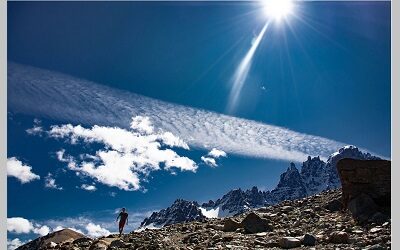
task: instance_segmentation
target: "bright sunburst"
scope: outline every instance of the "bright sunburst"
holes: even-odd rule
[[[269,17],[275,19],[273,20],[279,21],[283,18],[284,18],[293,12],[293,8],[294,8],[292,0],[263,0],[264,10],[265,14]]]

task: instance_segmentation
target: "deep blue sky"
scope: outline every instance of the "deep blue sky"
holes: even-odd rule
[[[167,101],[224,113],[229,95],[231,79],[236,67],[265,22],[265,17],[258,3],[200,2],[116,2],[8,2],[8,60],[19,63],[52,70]],[[390,2],[308,2],[299,4],[297,11],[298,18],[290,17],[287,24],[274,24],[269,27],[257,51],[247,80],[241,94],[239,106],[233,115],[357,145],[390,158]],[[8,215],[44,220],[52,216],[72,216],[92,210],[110,209],[124,205],[132,209],[164,207],[179,197],[204,201],[217,197],[229,190],[238,187],[247,188],[253,185],[271,188],[276,184],[280,172],[288,166],[288,162],[254,159],[230,156],[216,169],[203,167],[196,173],[181,173],[175,176],[164,173],[155,173],[147,185],[148,193],[124,192],[101,186],[97,192],[91,193],[76,190],[72,179],[61,176],[59,182],[71,188],[63,191],[44,190],[42,181],[21,185],[9,177],[8,187]],[[8,157],[16,156],[31,164],[42,177],[52,168],[63,166],[51,155],[60,148],[54,141],[28,135],[23,131],[33,125],[33,116],[15,116],[8,124]],[[114,199],[104,194],[111,190],[119,193]],[[198,157],[205,152],[192,152],[194,157]],[[42,121],[50,125],[58,121]]]

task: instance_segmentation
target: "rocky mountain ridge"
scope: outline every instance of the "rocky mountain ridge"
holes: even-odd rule
[[[260,191],[256,186],[249,190],[235,189],[230,191],[217,200],[208,202],[198,206],[197,213],[191,213],[179,214],[178,212],[185,209],[177,209],[175,202],[171,207],[177,213],[169,214],[164,217],[165,209],[159,212],[155,212],[141,223],[141,227],[161,227],[166,225],[170,225],[172,220],[175,223],[204,219],[203,217],[214,218],[218,218],[236,215],[243,213],[252,209],[268,206],[287,200],[292,200],[302,198],[322,192],[322,191],[335,189],[340,187],[340,180],[337,172],[336,165],[339,160],[346,158],[365,160],[376,160],[381,158],[360,151],[357,147],[349,145],[341,148],[336,152],[329,156],[326,163],[318,157],[309,157],[302,163],[300,172],[297,168],[294,163],[291,163],[287,170],[281,174],[279,182],[273,190],[269,191]],[[171,215],[177,216],[171,219]],[[196,202],[190,202],[194,204],[199,204]],[[202,217],[198,212],[201,211]]]
[[[53,242],[51,236],[45,236],[47,240],[46,244],[37,246],[37,248],[30,248],[29,243],[17,249],[19,250],[32,249],[48,250],[52,249],[77,250],[102,250],[125,249],[151,250],[162,249],[240,249],[244,250],[257,249],[286,249],[290,248],[301,249],[353,249],[357,250],[391,249],[391,222],[390,218],[380,221],[370,221],[366,224],[361,225],[356,222],[349,211],[343,210],[342,193],[340,189],[323,191],[319,194],[292,201],[285,201],[278,204],[260,208],[233,217],[223,218],[207,218],[203,220],[172,224],[158,229],[146,229],[129,233],[121,236],[111,235],[94,239],[86,237],[66,240],[62,242]],[[40,237],[36,242],[43,242]],[[63,232],[57,232],[60,236]]]

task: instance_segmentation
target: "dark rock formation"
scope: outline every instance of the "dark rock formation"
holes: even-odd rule
[[[365,160],[343,159],[338,162],[337,167],[341,182],[342,182],[343,200],[344,206],[352,212],[354,218],[360,222],[364,222],[379,213],[388,215],[390,214],[391,194],[391,169],[390,171],[391,162],[384,160]]]

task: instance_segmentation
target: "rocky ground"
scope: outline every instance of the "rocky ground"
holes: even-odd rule
[[[234,217],[222,219],[206,219],[199,221],[172,225],[159,229],[147,229],[140,232],[132,232],[121,237],[114,235],[93,240],[89,238],[80,238],[73,241],[56,244],[49,243],[42,249],[88,249],[92,250],[109,249],[279,249],[283,248],[306,249],[391,249],[391,225],[390,218],[377,215],[374,222],[370,221],[360,225],[356,223],[349,212],[344,212],[342,207],[340,190],[325,191],[317,195],[293,201],[286,201],[274,206],[259,209]]]

